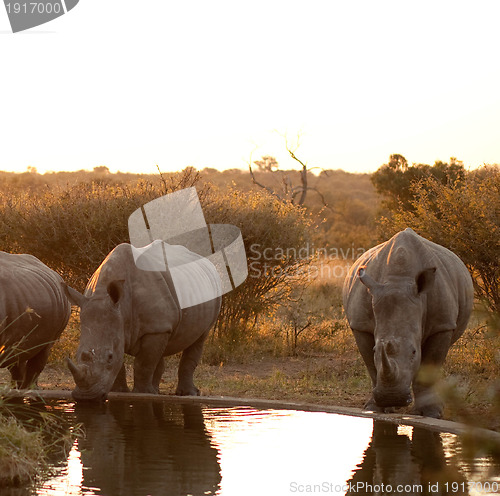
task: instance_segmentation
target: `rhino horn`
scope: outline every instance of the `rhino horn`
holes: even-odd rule
[[[393,348],[393,344],[389,345],[383,344],[381,351],[381,377],[383,381],[391,382],[395,380],[397,375],[397,371],[396,368],[395,363],[391,363],[391,361],[388,356],[390,349],[389,350],[386,348]]]
[[[76,384],[81,384],[85,379],[85,374],[83,368],[76,365],[74,363],[70,358],[67,358],[67,364],[74,378]]]

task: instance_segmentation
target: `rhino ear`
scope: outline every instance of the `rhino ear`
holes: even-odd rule
[[[61,284],[66,295],[68,299],[72,304],[77,306],[81,308],[86,303],[87,299],[85,296],[63,282]]]
[[[123,280],[116,280],[111,282],[110,282],[107,287],[107,291],[114,305],[118,304],[123,295],[124,289],[124,285],[125,281]]]
[[[434,267],[423,271],[417,276],[416,281],[418,294],[422,294],[428,292],[432,287],[434,283],[435,279],[436,268]]]
[[[358,276],[360,280],[368,289],[372,295],[377,291],[377,289],[381,287],[381,284],[373,279],[372,277],[367,274],[366,270],[366,266],[361,266],[358,270]]]

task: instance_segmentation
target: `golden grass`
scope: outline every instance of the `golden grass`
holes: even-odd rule
[[[43,437],[40,431],[28,432],[14,417],[5,417],[0,414],[0,487],[8,485],[18,485],[30,480],[39,472],[40,466],[45,458],[45,448],[43,442]]]

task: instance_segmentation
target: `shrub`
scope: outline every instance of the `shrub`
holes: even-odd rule
[[[226,335],[234,333],[233,339],[241,338],[241,332],[257,321],[258,316],[270,311],[286,299],[293,287],[303,283],[308,279],[307,267],[310,262],[310,256],[306,247],[311,238],[311,221],[304,209],[287,202],[283,202],[265,191],[243,193],[231,189],[226,195],[217,190],[211,189],[205,198],[204,207],[208,223],[230,223],[240,228],[245,245],[248,262],[249,277],[240,287],[225,295],[221,312],[216,328],[216,333]]]
[[[466,173],[463,163],[452,157],[449,164],[437,160],[434,165],[430,166],[426,164],[415,164],[409,166],[406,158],[401,155],[394,154],[390,156],[388,163],[383,165],[372,175],[371,180],[378,193],[384,197],[384,204],[391,212],[399,207],[412,211],[415,198],[414,192],[411,185],[422,179],[429,178],[444,185],[452,185],[464,180]]]
[[[15,195],[2,195],[0,202],[0,249],[4,251],[32,254],[53,269],[59,272],[71,286],[83,292],[88,279],[111,250],[120,243],[128,242],[128,218],[133,211],[149,201],[161,195],[189,185],[196,180],[190,168],[182,173],[163,179],[156,184],[139,180],[136,184],[119,185],[103,182],[80,183],[68,188],[55,187],[36,192],[19,192]]]
[[[413,209],[409,211],[401,207],[395,210],[392,219],[382,219],[382,225],[385,237],[410,226],[421,235],[448,248],[459,256],[471,272],[478,298],[484,300],[492,311],[500,314],[500,169],[496,167],[486,167],[467,175],[465,181],[451,184],[444,184],[430,177],[412,184],[412,192],[414,196],[412,203]]]
[[[7,485],[17,485],[30,480],[38,471],[41,463],[43,463],[45,450],[43,443],[43,437],[39,431],[31,432],[27,430],[13,417],[6,417],[0,414],[0,487]]]
[[[142,181],[135,183],[116,185],[106,182],[82,183],[65,188],[58,187],[0,197],[0,249],[12,252],[30,253],[61,274],[69,284],[82,292],[91,275],[111,250],[120,243],[128,241],[128,218],[133,211],[153,199],[197,183],[199,176],[195,169],[189,168],[179,174],[163,175],[154,183]],[[208,223],[228,223],[240,227],[247,249],[269,253],[268,257],[255,260],[245,283],[225,297],[217,327],[219,334],[246,327],[250,321],[269,309],[287,295],[292,284],[302,277],[298,270],[309,261],[299,256],[299,250],[309,239],[311,222],[303,209],[279,201],[264,191],[243,193],[232,190],[223,192],[206,184],[198,193]]]

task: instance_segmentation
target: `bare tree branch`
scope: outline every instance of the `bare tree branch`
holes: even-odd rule
[[[248,163],[249,171],[253,183],[269,192],[271,194],[282,201],[290,201],[294,204],[302,206],[305,202],[308,190],[315,191],[320,197],[324,207],[334,210],[327,204],[322,193],[317,188],[308,186],[308,172],[314,169],[321,169],[323,172],[328,173],[325,169],[318,167],[314,167],[308,168],[306,164],[296,156],[295,152],[299,145],[299,140],[300,136],[297,137],[297,144],[293,150],[290,146],[287,137],[283,136],[285,140],[285,145],[290,157],[301,165],[300,176],[300,186],[293,187],[292,182],[288,174],[285,172],[278,170],[278,165],[274,157],[266,156],[260,161],[253,162],[262,169],[267,165],[266,170],[272,173],[279,173],[282,175],[281,179],[283,196],[278,194],[274,189],[259,182],[256,178],[252,168],[252,159]],[[272,165],[267,164],[272,159],[276,170],[272,170]]]
[[[279,195],[273,190],[267,186],[259,182],[255,177],[252,167],[252,163],[251,156],[248,164],[250,175],[254,184],[264,189],[277,198],[282,201],[283,200],[280,195]]]

